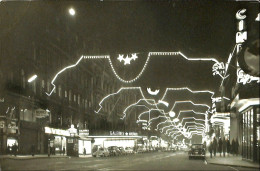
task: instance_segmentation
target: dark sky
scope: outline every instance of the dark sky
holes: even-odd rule
[[[235,43],[235,33],[236,29],[235,18],[235,13],[241,6],[252,6],[248,3],[244,5],[240,3],[232,1],[213,1],[215,2],[202,0],[196,1],[130,1],[126,2],[114,1],[105,1],[101,2],[87,1],[52,1],[10,2],[1,2],[0,7],[2,34],[10,33],[18,27],[25,27],[23,34],[31,34],[36,31],[41,32],[48,24],[50,29],[55,30],[53,36],[57,32],[61,32],[67,28],[71,34],[67,34],[67,39],[63,38],[64,41],[72,41],[69,37],[74,34],[78,35],[80,40],[86,39],[89,47],[98,46],[100,53],[109,53],[113,52],[117,53],[134,52],[159,51],[181,51],[185,54],[196,57],[206,57],[211,56],[220,59],[226,59]],[[68,15],[68,7],[74,7],[77,14],[73,17]],[[42,41],[35,38],[35,41]]]
[[[211,57],[216,58],[220,61],[226,62],[229,54],[232,50],[235,44],[236,22],[235,15],[238,9],[247,8],[249,17],[257,15],[259,4],[246,2],[224,1],[199,0],[173,1],[129,1],[125,2],[119,1],[85,1],[30,1],[20,2],[16,1],[0,2],[0,29],[1,27],[0,38],[2,41],[2,45],[6,44],[5,47],[10,48],[10,52],[18,52],[22,53],[27,50],[26,46],[33,43],[48,46],[53,45],[61,49],[67,54],[76,60],[81,54],[88,54],[92,55],[105,54],[111,54],[139,52],[160,51],[180,51],[189,57]],[[153,72],[145,78],[146,83],[151,77],[150,82],[154,82],[154,77],[162,78],[162,81],[158,82],[162,87],[179,87],[191,85],[196,89],[209,81],[208,78],[212,78],[211,83],[219,87],[219,79],[212,76],[211,69],[211,65],[204,69],[204,64],[194,62],[181,66],[176,63],[171,62],[158,69],[150,68]],[[71,17],[68,13],[68,8],[73,7],[76,11],[76,15]],[[171,70],[173,72],[167,72],[167,77],[161,77],[165,72],[160,69]],[[175,79],[165,80],[164,78],[172,77]],[[159,64],[159,62],[152,60],[154,64]],[[201,80],[199,85],[195,80]],[[177,65],[180,69],[175,70]],[[161,85],[162,82],[168,85]],[[75,42],[76,37],[79,41]],[[118,57],[114,54],[113,58]]]

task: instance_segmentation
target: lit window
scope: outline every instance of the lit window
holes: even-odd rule
[[[87,108],[88,104],[87,99],[85,99],[85,108]]]
[[[63,94],[65,94],[65,98],[67,98],[67,91],[65,89],[65,93]]]
[[[22,68],[21,72],[22,82],[22,87],[25,88],[25,80],[26,82],[25,77],[24,70]]]
[[[59,97],[61,97],[61,86],[59,84],[58,93]]]
[[[50,89],[50,83],[48,79],[47,84],[47,90],[49,93]]]
[[[42,88],[45,88],[45,82],[46,81],[42,80]]]

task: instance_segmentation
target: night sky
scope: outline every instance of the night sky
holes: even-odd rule
[[[254,14],[258,11],[259,4],[253,3],[244,3],[232,1],[207,1],[203,0],[195,1],[129,1],[125,2],[119,1],[58,1],[0,2],[1,29],[0,38],[8,38],[13,35],[13,41],[20,46],[34,42],[39,43],[48,37],[55,37],[60,36],[61,42],[51,42],[70,54],[74,59],[78,58],[75,52],[79,54],[91,54],[89,55],[128,53],[146,53],[152,51],[180,51],[189,57],[211,57],[216,58],[220,61],[226,62],[229,54],[232,50],[235,44],[236,22],[235,15],[238,9],[247,8],[249,15]],[[170,86],[183,86],[195,83],[197,79],[202,81],[193,88],[200,87],[208,82],[207,78],[212,77],[211,66],[207,67],[199,63],[196,66],[190,63],[181,67],[168,75],[176,79],[175,84],[171,81],[161,78],[164,83],[163,87]],[[145,80],[149,82],[151,75],[159,78],[165,72],[159,69],[154,73],[150,72]],[[167,65],[162,63],[162,69],[171,69],[177,66],[167,63]],[[76,15],[71,17],[68,13],[68,8],[73,7],[76,11]],[[219,79],[210,79],[212,83],[219,85]],[[184,77],[186,81],[181,80],[180,71],[185,72]],[[78,42],[74,44],[75,38],[75,34],[78,38]],[[86,47],[81,49],[84,40]],[[205,75],[205,69],[209,71]],[[194,68],[198,69],[195,73]],[[155,69],[150,67],[151,70]]]

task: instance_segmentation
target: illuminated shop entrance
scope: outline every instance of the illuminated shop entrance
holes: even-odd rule
[[[242,149],[242,155],[243,159],[246,159],[259,162],[259,114],[259,107],[257,106],[252,106],[254,107],[250,107],[242,112],[243,118],[243,130]]]

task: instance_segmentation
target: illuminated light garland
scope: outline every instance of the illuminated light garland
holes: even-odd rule
[[[140,90],[140,87],[122,87],[115,93],[113,93],[109,94],[102,99],[99,104],[100,107],[97,112],[96,110],[95,113],[100,113],[98,112],[102,109],[102,105],[101,105],[105,99],[106,99],[111,96],[119,93],[123,90],[130,90],[131,89]]]
[[[229,56],[228,60],[226,64],[225,69],[224,79],[222,79],[221,84],[222,87],[224,80],[228,77],[227,74],[228,69],[232,58],[237,47],[237,43],[234,47],[232,52]]]
[[[183,118],[181,122],[182,125],[183,123],[183,121],[188,119],[192,119],[196,121],[200,121],[207,122],[205,120],[201,119],[197,119],[193,117],[186,117],[188,118]]]
[[[79,60],[74,64],[66,67],[64,68],[55,75],[51,82],[51,83],[53,86],[53,88],[50,93],[46,93],[48,92],[45,93],[49,96],[52,94],[56,87],[54,83],[54,82],[58,76],[60,74],[66,70],[70,68],[72,68],[78,65],[78,64],[84,57],[85,56],[81,56]]]
[[[109,55],[98,56],[81,56],[79,60],[76,63],[76,64],[71,65],[64,68],[55,75],[51,82],[52,85],[54,86],[51,92],[49,93],[45,93],[49,96],[50,96],[56,87],[54,83],[54,82],[59,74],[70,68],[75,67],[82,59],[84,57],[84,59],[108,59],[110,65],[114,74],[117,78],[119,80],[124,83],[131,83],[135,81],[140,78],[146,67],[150,59],[151,54],[152,55],[156,56],[161,55],[161,56],[166,55],[180,55],[187,60],[192,61],[212,61],[216,63],[219,63],[219,61],[214,58],[189,58],[182,53],[180,52],[149,52],[148,55],[147,59],[142,69],[138,75],[134,78],[130,80],[126,80],[120,77],[115,70],[110,57]]]
[[[168,91],[174,91],[183,90],[187,90],[194,94],[199,93],[209,93],[213,96],[210,97],[213,98],[213,97],[215,93],[215,92],[209,90],[195,91],[192,90],[187,87],[183,87],[181,88],[166,88],[166,90],[162,98],[162,101],[164,99]]]
[[[190,103],[194,106],[203,106],[208,108],[209,111],[210,108],[211,107],[205,104],[196,104],[189,100],[187,101],[175,101],[174,105],[173,106],[170,110],[171,111],[173,111],[175,107],[176,104],[183,103]],[[180,113],[179,112],[179,114],[180,114]],[[179,115],[178,114],[178,116],[179,116]]]
[[[156,89],[158,90],[152,91],[151,88],[147,88],[147,92],[151,95],[156,96],[159,92],[161,90]]]

